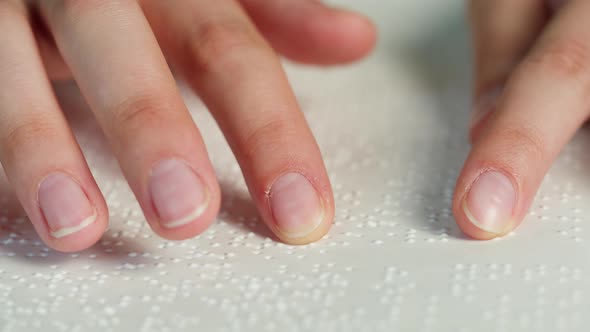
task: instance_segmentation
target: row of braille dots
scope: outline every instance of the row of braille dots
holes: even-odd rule
[[[296,297],[298,294],[304,299],[308,299],[319,301],[322,297],[324,305],[335,302],[333,296],[341,296],[342,292],[335,291],[334,287],[346,287],[346,278],[342,277],[337,273],[325,272],[331,265],[326,268],[319,265],[314,265],[312,272],[320,275],[308,277],[294,273],[289,273],[288,276],[296,282],[305,284],[307,280],[313,280],[314,289],[293,292]],[[273,290],[273,287],[268,287],[269,284],[273,286],[273,278],[268,277],[262,278],[243,276],[236,278],[229,274],[225,275],[210,276],[211,281],[215,280],[215,286],[209,289],[221,289],[225,287],[223,281],[227,280],[227,285],[237,287],[246,284],[249,290],[263,288]],[[164,285],[159,286],[157,281],[144,276],[144,279],[150,281],[150,289],[154,290],[155,286],[168,296],[156,296],[159,302],[169,303],[173,303],[176,298],[178,289],[177,287]],[[82,286],[78,288],[67,288],[71,291],[68,297],[80,299],[80,305],[84,306],[88,297],[78,292],[88,290],[88,286]],[[72,279],[64,278],[65,273],[60,273],[57,279],[61,280],[65,284],[71,284]],[[289,282],[283,279],[280,285],[284,288],[289,288]],[[191,293],[184,287],[182,294],[188,297]],[[247,298],[242,298],[236,303],[249,302],[243,300],[252,300]],[[331,291],[317,291],[328,286]],[[89,281],[82,278],[73,278],[79,281]],[[248,294],[245,289],[238,294]],[[101,280],[103,280],[107,277],[103,274]],[[104,298],[100,304],[105,304]],[[144,295],[143,300],[148,299]],[[243,281],[245,277],[247,282]],[[290,294],[291,290],[286,292]]]
[[[372,234],[380,237],[371,241],[372,244],[379,245],[384,244],[386,239],[382,235],[393,238],[399,237],[403,232],[397,229],[400,225],[396,218],[400,215],[397,211],[393,212],[376,207],[372,214],[362,213],[356,215],[350,214],[350,210],[346,209],[340,213],[340,218],[336,218],[335,227],[341,227],[345,228],[343,235],[350,238],[370,238]],[[428,243],[448,242],[448,238],[450,233],[450,227],[437,225],[435,229],[430,230],[429,233],[435,232],[439,234],[435,237],[429,236],[423,240]],[[408,226],[405,232],[404,242],[409,244],[416,243],[417,230]],[[429,222],[434,223],[438,220],[438,214],[430,213]],[[360,231],[345,230],[350,228],[345,226],[352,224],[353,222],[356,228]],[[450,209],[446,209],[443,213],[445,214],[445,218],[449,218],[450,214]],[[371,233],[371,229],[375,229],[376,233]]]
[[[572,329],[581,327],[581,314],[583,311],[576,305],[581,301],[575,300],[581,296],[575,294],[564,298],[561,294],[558,298],[546,296],[546,287],[540,286],[534,290],[534,298],[527,298],[526,309],[519,311],[514,310],[516,300],[512,295],[504,294],[498,297],[498,304],[495,311],[490,309],[483,311],[482,316],[483,321],[488,322],[493,325],[495,330],[504,331],[514,331],[517,325],[519,331],[572,331]]]
[[[573,268],[565,266],[561,266],[557,268],[550,269],[554,271],[547,273],[548,266],[543,264],[539,264],[534,268],[526,268],[523,273],[523,277],[525,281],[534,281],[543,278],[557,277],[557,281],[560,283],[577,282],[582,280],[582,270],[579,268]]]
[[[574,207],[570,209],[572,215],[563,215],[559,216],[558,221],[558,226],[561,228],[558,232],[560,235],[576,242],[583,242],[583,227],[585,223],[582,220],[583,210],[578,207]],[[567,203],[568,197],[565,192],[562,195],[562,201],[565,200],[564,204]],[[581,200],[581,195],[575,195],[574,198],[577,201]]]
[[[242,303],[226,298],[208,298],[204,296],[205,305],[209,308],[214,308],[225,317],[224,321],[225,331],[292,331],[296,332],[301,331],[376,331],[365,328],[372,325],[372,321],[366,318],[366,309],[360,307],[350,310],[336,310],[332,307],[320,304],[309,304],[307,298],[301,298],[299,302],[287,304],[278,298],[267,299],[266,302]],[[274,306],[267,303],[274,302]]]
[[[472,302],[474,299],[474,294],[477,290],[476,283],[489,282],[508,278],[513,275],[513,269],[511,264],[490,264],[483,267],[484,271],[476,264],[462,265],[464,264],[456,264],[453,273],[453,280],[451,288],[451,294],[455,297],[461,297],[467,302]],[[558,270],[555,281],[561,284],[580,281],[582,277],[582,273],[580,269],[576,268],[572,269],[561,265]],[[525,268],[520,275],[525,282],[529,282],[537,280],[541,278],[554,278],[547,275],[547,265],[539,265],[533,268]],[[571,298],[576,304],[580,299],[580,295],[578,291],[574,291],[575,295]],[[540,286],[539,291],[544,294],[545,287]],[[480,276],[485,276],[483,280]]]
[[[360,206],[362,202],[363,192],[360,190],[354,190],[346,191],[343,185],[339,183],[334,183],[334,198],[337,203],[337,205],[343,208],[350,209],[356,208]]]
[[[89,299],[88,293],[71,291],[68,295],[62,295],[52,291],[42,293],[43,298],[33,297],[26,295],[13,294],[12,296],[3,296],[0,299],[3,304],[3,309],[0,313],[0,321],[5,322],[15,320],[19,322],[26,322],[22,327],[33,328],[39,328],[41,324],[47,330],[72,330],[71,328],[67,329],[67,324],[59,322],[60,317],[69,317],[65,315],[74,311],[74,306],[83,310],[77,312],[88,314],[80,321],[87,326],[100,326],[105,327],[116,326],[120,319],[116,317],[105,319],[101,313],[107,301],[103,297],[102,301],[93,299]],[[23,297],[27,299],[27,303],[22,301]]]
[[[72,305],[79,306],[78,312],[86,315],[79,321],[88,327],[96,326],[107,327],[113,327],[118,325],[121,317],[125,317],[125,309],[142,310],[141,305],[147,305],[154,313],[162,306],[167,307],[174,303],[175,298],[176,286],[170,286],[162,287],[160,292],[153,292],[149,295],[137,294],[133,296],[126,295],[120,296],[118,292],[113,293],[103,292],[108,297],[90,297],[90,294],[97,295],[97,291],[92,291],[87,284],[67,286],[68,294],[56,291],[41,292],[43,298],[32,297],[28,296],[23,297],[16,294],[0,298],[5,308],[0,315],[6,319],[16,317],[21,320],[25,317],[51,316],[52,323],[72,312]],[[45,327],[50,328],[47,321],[44,322]],[[31,302],[22,303],[25,298]],[[122,285],[121,289],[129,289]],[[160,305],[153,303],[156,300]]]
[[[0,256],[13,257],[23,255],[26,257],[43,257],[41,258],[49,257],[53,252],[33,234],[23,234],[19,232],[16,226],[11,227],[12,231],[5,233],[3,237],[0,240],[0,245],[3,247],[0,251]]]
[[[380,170],[389,170],[391,167],[391,161],[388,159],[392,157],[391,152],[385,156],[381,144],[377,145],[370,141],[370,139],[361,138],[357,138],[353,141],[347,142],[348,146],[346,150],[338,149],[327,149],[328,152],[324,158],[326,166],[329,170],[337,170],[339,175],[341,173],[353,172],[358,173],[362,170],[369,170],[373,173]],[[342,146],[342,138],[337,138],[334,144],[328,144]],[[367,172],[361,172],[359,173],[368,174]],[[330,139],[333,137],[326,137]]]
[[[394,280],[396,268],[389,268],[387,275],[390,277],[386,277],[386,279],[391,281],[392,283]],[[263,282],[272,282],[272,280],[268,279],[259,279],[259,281],[255,281],[254,284],[259,284]],[[156,298],[152,297],[146,296],[148,297],[144,297],[144,301],[142,302],[148,303]],[[249,301],[240,301],[236,300],[234,303],[246,302],[247,303]],[[156,305],[151,308],[157,311],[156,307],[160,307]],[[398,274],[403,276],[408,274],[402,273],[398,273]],[[259,287],[254,287],[259,289],[265,286],[257,286]],[[214,301],[213,304],[216,304],[219,303]],[[216,297],[214,297],[218,299],[220,298]],[[252,307],[249,308],[252,309]]]
[[[219,284],[218,288],[225,289],[229,288],[235,290],[228,293],[234,295],[220,297],[216,294],[209,296],[204,294],[199,297],[207,307],[212,308],[234,318],[241,317],[246,317],[244,324],[255,325],[272,317],[279,325],[294,317],[313,317],[312,321],[319,322],[324,320],[333,321],[335,317],[330,308],[339,303],[339,298],[345,295],[348,287],[348,278],[342,275],[342,271],[335,269],[335,263],[312,265],[311,274],[303,274],[293,271],[289,271],[287,265],[280,265],[276,272],[277,276],[260,276],[243,275],[232,277],[228,280],[218,279]],[[299,320],[291,323],[297,326],[306,325]],[[353,271],[352,267],[344,267],[343,272]],[[317,316],[326,316],[325,319]]]
[[[158,278],[169,274],[170,266],[160,260],[162,256],[143,254],[142,257],[150,257],[158,262],[150,264],[160,272],[150,270],[150,275],[135,275],[127,273],[126,271],[146,268],[147,264],[141,263],[121,263],[108,272],[98,270],[92,265],[77,266],[75,273],[62,269],[59,265],[53,265],[48,268],[56,272],[46,273],[36,272],[32,276],[28,276],[12,273],[7,275],[4,270],[0,270],[0,279],[8,279],[16,281],[16,285],[11,285],[10,290],[19,284],[27,288],[38,288],[57,289],[60,285],[93,284],[103,284],[110,279],[121,281],[135,280],[148,282],[151,286],[161,284]],[[238,280],[233,277],[232,263],[204,263],[200,260],[193,260],[187,265],[181,264],[181,267],[185,272],[203,279],[214,280],[221,278],[235,284]],[[319,274],[318,280],[324,279],[331,274],[322,272],[325,268],[318,264],[313,264],[311,274]],[[277,276],[287,274],[288,265],[282,263],[276,271]],[[177,258],[166,259],[173,264],[183,263],[183,259]],[[326,264],[328,272],[335,264]],[[350,272],[353,267],[347,267],[345,271]],[[137,257],[135,253],[131,253],[129,257]],[[89,270],[88,274],[80,272]],[[301,281],[305,276],[299,275]],[[332,274],[337,279],[338,274]],[[289,275],[298,275],[297,272]],[[340,282],[346,282],[343,278]]]
[[[408,275],[402,271],[396,272],[397,270],[394,268],[388,268],[385,279],[387,281],[390,283],[399,284],[395,280],[395,276],[398,275],[403,277]],[[252,281],[251,285],[260,285],[257,287],[252,286],[257,289],[261,288],[260,284],[272,284],[273,279],[266,278],[260,279],[256,279],[256,276]],[[505,265],[501,268],[505,271],[509,271],[511,266]],[[495,268],[493,267],[497,265],[489,265],[489,269],[493,270],[495,269],[499,269],[500,265]],[[318,272],[322,269],[318,265],[313,268]],[[461,265],[457,265],[457,269],[461,270]],[[539,267],[538,271],[541,271],[545,268]],[[169,293],[169,289],[162,289]],[[470,266],[469,270],[474,270]],[[306,280],[303,278],[298,278],[301,280]],[[395,295],[394,297],[389,297],[394,299],[396,299]],[[567,270],[565,269],[562,271],[567,272]]]
[[[513,274],[513,268],[511,264],[492,264],[481,266],[477,264],[456,264],[453,269],[450,291],[452,296],[461,298],[468,303],[473,302],[475,298],[475,293],[477,290],[476,283],[482,281],[482,276],[485,276],[485,280],[492,281],[507,278]]]
[[[387,321],[390,325],[401,322],[404,318],[401,314],[406,299],[416,299],[416,283],[410,279],[407,271],[394,267],[387,267],[382,281],[373,287],[379,292],[378,298],[380,304],[387,307]],[[423,300],[426,302],[423,307],[423,314],[420,322],[414,322],[417,331],[437,331],[436,327],[437,317],[439,309],[440,297],[436,295],[429,295]]]
[[[459,282],[463,282],[467,280],[481,280],[480,275],[485,275],[487,280],[496,280],[513,275],[513,269],[512,264],[496,264],[492,263],[482,267],[476,264],[455,264],[453,272],[453,280]],[[580,268],[570,268],[565,266],[561,266],[556,269],[560,284],[561,283],[572,281],[580,281],[582,278],[582,272]],[[540,264],[534,267],[523,269],[521,273],[523,280],[530,281],[545,277],[548,275],[548,266],[544,264]]]
[[[500,294],[496,296],[498,302],[494,309],[487,309],[483,311],[481,319],[494,331],[513,331],[516,325],[520,326],[520,331],[544,331],[548,326],[547,317],[556,318],[555,321],[563,321],[564,317],[570,315],[567,312],[565,316],[555,314],[555,310],[551,309],[554,303],[545,297],[546,289],[543,285],[536,288],[536,295],[534,301],[527,299],[527,308],[533,311],[521,311],[515,312],[511,306],[517,299],[513,298],[510,294]],[[466,287],[467,292],[461,291],[465,295],[464,300],[468,303],[478,304],[475,300],[476,290],[471,282]],[[555,302],[561,303],[568,302],[562,299]],[[577,295],[572,297],[579,299],[579,294]],[[552,313],[548,315],[547,309]],[[548,331],[554,331],[554,329],[548,329]],[[452,290],[455,293],[457,289]],[[452,295],[457,296],[457,294]]]
[[[416,284],[410,279],[407,271],[394,266],[390,266],[385,268],[383,279],[372,287],[377,293],[377,297],[380,305],[387,306],[388,321],[392,323],[398,322],[401,318],[401,311],[403,307],[404,300],[409,296],[408,292],[415,290]]]
[[[561,183],[558,185],[551,185],[551,181],[541,188],[536,201],[540,203],[530,210],[529,215],[536,217],[540,222],[549,222],[554,223],[559,229],[555,232],[560,235],[576,242],[582,242],[583,225],[581,216],[583,213],[582,209],[578,206],[582,200],[582,195],[576,192],[575,185],[571,182]],[[565,210],[572,213],[557,215],[550,213],[554,210],[558,213]],[[552,209],[551,203],[558,204],[556,209]],[[574,207],[567,206],[574,203]],[[559,198],[554,198],[554,194]]]

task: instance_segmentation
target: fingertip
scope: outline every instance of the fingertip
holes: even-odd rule
[[[207,191],[206,198],[203,204],[199,204],[195,209],[188,211],[186,215],[172,220],[167,220],[159,213],[153,202],[147,214],[148,222],[154,232],[163,238],[176,241],[189,239],[197,236],[205,232],[215,221],[220,209],[221,201],[221,192],[218,182],[214,179],[203,178]]]
[[[475,172],[466,171],[459,179],[454,199],[453,211],[458,225],[465,234],[475,239],[486,240],[503,236],[512,230],[517,224],[517,211],[519,197],[516,183],[507,172],[499,169],[490,168]]]
[[[40,235],[46,245],[55,250],[66,253],[77,252],[82,251],[91,247],[99,241],[108,228],[109,222],[109,215],[107,207],[103,200],[96,202],[95,213],[87,219],[88,222],[83,223],[81,228],[70,232],[63,232],[59,233],[53,232],[48,229],[44,230],[37,228]]]
[[[309,25],[310,35],[314,35],[318,38],[317,45],[324,45],[325,52],[322,56],[318,54],[313,58],[309,62],[316,62],[320,64],[342,64],[356,61],[365,57],[374,49],[377,42],[377,29],[374,23],[367,17],[358,13],[349,10],[336,8],[328,8],[323,14],[319,14],[309,21]]]
[[[159,228],[160,232],[158,233],[163,237],[172,240],[184,240],[196,237],[203,233],[215,222],[220,209],[221,196],[219,192],[217,194],[213,194],[206,210],[198,217],[191,222],[179,227],[171,228]]]
[[[305,245],[316,242],[322,239],[329,231],[331,227],[332,223],[332,217],[326,217],[318,227],[312,232],[304,236],[296,237],[292,237],[277,230],[273,230],[273,233],[284,243],[290,245]]]
[[[287,244],[292,245],[304,245],[316,242],[320,240],[326,236],[330,230],[332,226],[334,217],[334,204],[324,204],[324,214],[321,223],[310,233],[304,236],[296,237],[292,237],[285,234],[279,231],[274,232],[277,237],[282,241]]]
[[[509,228],[501,232],[492,232],[485,230],[473,223],[470,219],[466,214],[462,202],[459,202],[455,205],[459,207],[453,209],[453,213],[455,217],[456,222],[460,230],[471,239],[484,241],[491,240],[504,236],[513,229]]]
[[[58,251],[66,253],[82,251],[91,247],[100,240],[107,228],[108,222],[108,217],[102,216],[97,216],[95,221],[90,224],[86,227],[74,233],[63,236],[56,237],[55,234],[48,234],[44,242],[50,247]]]
[[[316,180],[311,179],[299,172],[285,172],[276,179],[264,196],[269,210],[267,224],[279,239],[288,244],[300,245],[306,244],[320,240],[329,231],[334,215],[334,208],[332,192],[327,184],[322,191]]]
[[[375,48],[377,41],[377,27],[369,18],[361,14],[347,10],[341,9],[337,9],[339,24],[340,28],[339,35],[334,41],[339,43],[342,51],[341,56],[342,61],[355,61],[366,56]]]
[[[349,10],[333,7],[316,0],[259,1],[255,0],[241,0],[242,4],[260,31],[277,51],[283,55],[295,61],[302,63],[321,65],[330,65],[348,63],[359,59],[367,55],[375,46],[377,38],[377,30],[373,22],[367,17]]]
[[[22,202],[31,202],[28,204],[24,204],[30,219],[37,233],[50,248],[63,252],[74,252],[86,249],[98,242],[109,226],[109,212],[105,201],[91,174],[85,171],[80,172],[63,170],[49,172],[33,187],[37,189],[36,196],[28,196],[31,198],[22,198]]]

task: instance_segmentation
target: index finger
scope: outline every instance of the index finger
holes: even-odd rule
[[[326,233],[332,221],[334,210],[332,192],[319,149],[293,95],[277,56],[258,32],[244,11],[236,1],[217,1],[198,0],[180,2],[172,9],[161,1],[152,1],[147,13],[158,13],[150,18],[152,23],[165,24],[166,29],[155,28],[157,37],[168,51],[171,59],[184,73],[192,85],[199,93],[222,129],[242,169],[251,194],[266,224],[282,240],[289,243],[306,243],[317,240]]]

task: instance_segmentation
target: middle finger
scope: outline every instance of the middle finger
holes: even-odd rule
[[[142,2],[159,39],[171,59],[182,70],[208,106],[227,138],[240,164],[252,196],[264,220],[277,236],[286,242],[297,244],[312,242],[324,235],[330,227],[334,211],[332,192],[319,149],[292,92],[278,58],[236,1],[177,1],[173,7],[164,1],[153,0]]]
[[[139,202],[150,225],[158,234],[171,239],[184,239],[200,233],[212,222],[218,210],[220,198],[219,189],[201,137],[190,116],[177,90],[175,82],[139,5],[134,1],[119,1],[53,0],[39,2],[41,13],[54,36],[58,47],[110,142],[126,177]]]

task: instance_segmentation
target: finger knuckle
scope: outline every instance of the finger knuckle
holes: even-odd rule
[[[526,160],[531,161],[544,159],[548,152],[548,146],[543,138],[543,136],[534,129],[530,128],[514,128],[510,129],[507,129],[499,135],[509,148],[517,152]]]
[[[581,81],[588,84],[588,73],[590,69],[590,48],[587,42],[584,42],[574,38],[564,38],[555,42],[549,43],[538,51],[531,54],[525,63],[528,63],[535,70],[539,70],[552,76],[554,76],[558,79]]]
[[[172,107],[171,103],[166,100],[170,100],[158,93],[146,93],[134,97],[130,97],[112,109],[112,116],[110,116],[112,122],[109,127],[113,128],[117,128],[121,131],[128,131],[133,132],[140,129],[152,128],[156,128],[166,121],[168,112]]]
[[[250,52],[258,52],[265,49],[264,44],[256,35],[252,28],[246,23],[235,20],[233,21],[209,22],[202,23],[195,29],[195,33],[189,37],[188,45],[191,63],[194,70],[201,72],[211,72],[223,66],[226,70],[237,60],[241,58],[243,54]]]
[[[291,137],[293,137],[294,129],[292,122],[282,118],[275,118],[264,121],[262,124],[258,125],[244,136],[242,150],[246,159],[251,159],[255,156],[260,155],[261,150],[267,153],[280,149],[284,149],[286,141]]]
[[[23,116],[7,127],[2,134],[3,147],[4,153],[14,154],[23,149],[24,147],[38,144],[38,142],[45,142],[53,140],[57,136],[58,132],[52,122],[38,117],[27,116]]]

